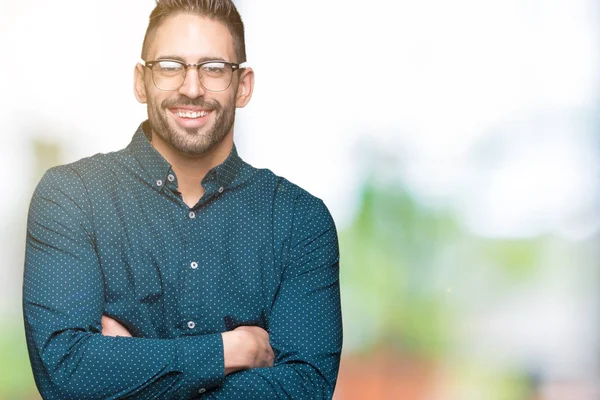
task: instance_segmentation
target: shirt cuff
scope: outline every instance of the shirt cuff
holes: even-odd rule
[[[182,389],[179,394],[179,399],[190,399],[204,393],[210,389],[221,385],[225,379],[224,366],[224,355],[222,335],[219,333],[197,336],[191,336],[178,338],[178,359],[183,375]]]

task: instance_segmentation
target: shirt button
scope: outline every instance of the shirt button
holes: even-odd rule
[[[175,176],[171,174],[169,174],[167,178],[169,182],[173,182],[175,180]]]
[[[190,219],[194,219],[196,217],[196,213],[192,211],[189,212],[189,217]]]
[[[198,263],[194,261],[194,262],[191,263],[191,268],[193,269],[197,269],[198,267]]]
[[[219,193],[223,193],[224,189],[224,188],[222,185],[218,190]]]
[[[206,392],[206,389],[204,388],[202,388],[197,391],[199,392],[197,393],[202,394]]]
[[[156,185],[160,187],[161,186],[163,185],[163,181],[161,180],[157,180],[156,183]]]
[[[188,328],[190,329],[194,329],[196,325],[194,321],[189,321],[187,324]]]

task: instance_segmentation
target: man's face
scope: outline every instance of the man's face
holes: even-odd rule
[[[152,71],[144,67],[143,79],[149,119],[154,134],[159,136],[162,140],[181,153],[192,156],[205,154],[219,144],[233,129],[239,77],[235,71],[231,85],[224,92],[210,92],[200,85],[197,69],[188,68],[184,83],[179,89],[171,91],[163,91],[156,88],[152,80]],[[187,63],[196,63],[209,59],[215,59],[236,62],[233,38],[225,24],[201,17],[187,14],[179,14],[168,18],[158,28],[149,48],[147,61],[162,59],[179,59]]]

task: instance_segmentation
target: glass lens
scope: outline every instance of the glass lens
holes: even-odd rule
[[[152,66],[153,78],[155,84],[159,89],[166,90],[175,90],[181,86],[185,77],[185,67],[180,63],[172,61],[158,61]]]
[[[199,72],[202,85],[208,90],[213,91],[224,91],[229,87],[232,77],[232,69],[230,65],[222,62],[209,62],[201,66]]]
[[[162,90],[177,90],[184,83],[186,75],[186,65],[175,61],[164,60],[162,61],[156,61],[152,66],[152,74],[154,83],[156,87]],[[215,61],[202,64],[199,68],[198,73],[200,82],[205,89],[217,92],[224,91],[230,86],[233,73],[232,67],[227,63]]]

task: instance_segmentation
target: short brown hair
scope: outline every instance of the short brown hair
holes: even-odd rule
[[[142,60],[146,60],[149,45],[156,30],[167,17],[181,13],[193,14],[211,19],[225,24],[229,30],[233,38],[237,60],[237,63],[242,63],[246,61],[245,38],[243,21],[232,0],[156,0],[156,6],[152,12],[149,19],[149,24],[146,31],[142,51]]]

